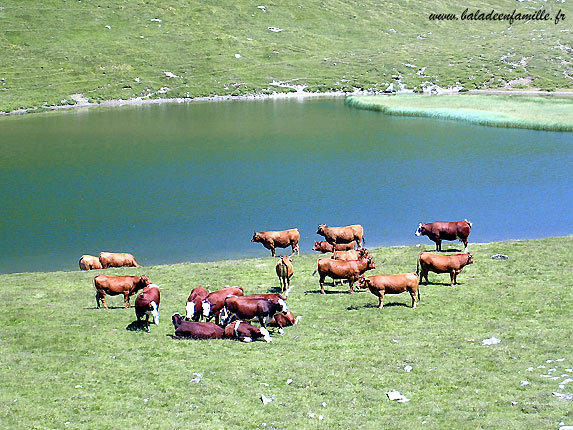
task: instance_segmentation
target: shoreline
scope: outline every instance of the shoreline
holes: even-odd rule
[[[493,89],[477,90],[470,90],[466,92],[461,92],[456,89],[439,89],[437,94],[431,94],[427,93],[417,94],[410,90],[401,90],[390,93],[382,91],[368,91],[358,90],[350,92],[341,91],[325,92],[310,92],[304,91],[305,86],[291,86],[296,91],[268,94],[256,94],[235,96],[231,95],[181,98],[146,98],[140,97],[129,99],[114,99],[102,101],[98,103],[90,102],[81,94],[76,94],[73,98],[76,102],[75,104],[33,107],[24,109],[19,109],[8,112],[0,111],[0,117],[38,113],[44,113],[63,110],[97,107],[109,107],[132,106],[151,104],[202,102],[213,102],[243,100],[270,100],[301,99],[323,97],[375,96],[387,96],[407,94],[423,96],[433,95],[444,95],[463,94],[534,96],[559,97],[573,97],[573,89],[557,91],[525,90],[497,90]]]

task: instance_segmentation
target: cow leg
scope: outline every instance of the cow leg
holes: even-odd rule
[[[100,309],[100,304],[101,296],[99,292],[96,292],[96,301],[97,309]]]
[[[129,298],[129,292],[125,293],[124,294],[124,308],[128,308],[130,307]]]
[[[383,309],[383,302],[384,296],[384,292],[380,291],[379,296],[379,304],[378,308],[380,309]]]
[[[451,285],[453,288],[456,283],[456,274],[455,270],[452,270],[450,273],[451,283]]]
[[[146,330],[149,334],[150,330],[149,325],[149,314],[146,313],[146,320],[145,322],[146,326]]]
[[[105,309],[109,309],[106,302],[105,298],[105,294],[102,293],[101,300],[105,308]]]
[[[321,289],[321,294],[325,294],[324,286],[324,282],[325,278],[323,275],[320,275],[320,279],[319,281]]]
[[[461,239],[461,240],[464,245],[464,253],[468,253],[468,241],[466,238],[465,240]]]
[[[350,291],[349,289],[350,294],[355,294],[355,292],[353,288],[354,279],[353,278],[349,278],[351,279],[348,279],[350,287]]]
[[[436,251],[440,252],[442,251],[441,246],[441,240],[436,240]]]
[[[412,291],[411,289],[410,294],[412,298],[412,307],[413,309],[416,308],[417,304],[416,293],[413,289]]]

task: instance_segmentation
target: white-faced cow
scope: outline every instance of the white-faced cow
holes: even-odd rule
[[[207,321],[210,321],[214,316],[216,324],[219,324],[219,315],[225,303],[225,299],[230,296],[243,296],[244,292],[243,288],[239,286],[233,286],[231,287],[227,287],[217,291],[211,292],[202,302],[203,315]]]
[[[473,258],[471,254],[461,254],[447,255],[435,254],[427,252],[420,252],[417,267],[417,274],[419,274],[421,282],[425,277],[425,283],[428,283],[428,272],[441,273],[449,273],[452,287],[457,283],[457,275],[462,272],[462,271],[465,266],[474,262]]]
[[[138,323],[139,325],[141,318],[145,317],[146,332],[150,332],[149,325],[149,317],[152,316],[154,324],[159,325],[159,314],[158,310],[160,302],[160,290],[158,285],[152,283],[145,287],[140,294],[136,297],[135,304],[135,311]]]
[[[318,227],[317,234],[324,236],[326,241],[334,246],[343,243],[345,244],[355,242],[358,249],[359,248],[364,245],[364,237],[363,227],[360,225],[352,225],[344,227],[329,227],[321,223]]]
[[[272,256],[275,257],[275,248],[286,248],[290,246],[292,247],[292,254],[296,252],[299,256],[299,246],[300,234],[297,228],[280,231],[276,231],[254,232],[251,242],[259,242],[266,248],[271,250]]]
[[[269,343],[273,341],[267,329],[263,327],[258,328],[247,322],[238,320],[230,324],[225,327],[224,332],[225,337],[232,339],[237,339],[243,342],[251,342],[261,338]]]
[[[415,233],[416,236],[420,236],[425,235],[429,237],[429,239],[436,243],[436,251],[442,251],[441,244],[442,240],[454,241],[454,240],[459,239],[464,245],[464,252],[467,253],[468,249],[468,237],[471,231],[472,223],[467,220],[454,222],[436,222],[425,224],[420,223]]]
[[[262,327],[266,327],[266,325],[275,314],[280,313],[286,314],[289,311],[285,301],[282,299],[275,300],[264,298],[245,296],[230,296],[225,299],[225,304],[221,314],[221,318],[225,326],[237,319],[242,320],[252,320],[257,319]]]
[[[224,336],[224,329],[215,324],[210,322],[200,322],[186,321],[183,316],[178,313],[172,315],[172,320],[175,330],[174,338],[179,339],[222,339]]]
[[[140,267],[139,263],[135,259],[133,255],[128,253],[119,253],[103,252],[99,252],[99,259],[103,268],[105,269],[111,267]]]
[[[297,324],[301,317],[299,316],[295,318],[291,310],[288,310],[286,314],[281,313],[277,314],[269,321],[268,326],[271,327],[279,327],[279,332],[282,336],[284,333],[283,328]]]
[[[186,305],[186,318],[195,322],[199,321],[202,315],[202,301],[206,299],[209,294],[209,291],[201,286],[198,286],[192,290],[188,298]]]
[[[354,242],[337,244],[333,246],[333,245],[324,240],[325,241],[315,241],[314,245],[312,249],[319,252],[323,253],[327,253],[334,252],[334,250],[340,251],[347,250],[352,250],[354,247]]]
[[[84,270],[101,269],[103,268],[100,262],[99,258],[91,255],[82,255],[79,261],[79,264],[80,270]]]
[[[419,286],[419,278],[417,274],[413,273],[403,273],[405,274],[381,275],[375,275],[367,277],[360,276],[357,283],[358,288],[368,288],[372,294],[379,298],[379,308],[383,309],[383,300],[385,294],[399,294],[407,291],[412,296],[412,308],[415,308],[420,297],[418,286]]]
[[[370,255],[353,261],[341,261],[324,258],[319,258],[317,261],[317,268],[313,274],[313,275],[318,271],[320,278],[319,282],[321,289],[321,293],[325,295],[324,284],[325,276],[327,276],[335,280],[338,279],[346,279],[349,281],[350,289],[350,293],[354,295],[353,283],[357,281],[359,276],[365,273],[365,271],[376,268],[376,267],[372,258]]]
[[[286,289],[286,295],[288,296],[290,288],[290,280],[294,273],[294,269],[291,258],[287,256],[282,256],[277,263],[275,269],[280,282],[281,292],[285,292]]]
[[[123,294],[124,298],[124,307],[126,308],[131,307],[130,302],[130,297],[150,284],[149,278],[145,275],[141,276],[116,276],[98,275],[93,278],[94,287],[96,290],[96,298],[97,308],[100,308],[100,300],[106,309],[108,309],[105,298],[106,295],[116,295]]]

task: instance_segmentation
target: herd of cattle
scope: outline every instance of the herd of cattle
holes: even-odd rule
[[[350,293],[354,293],[354,283],[358,288],[367,289],[379,299],[379,308],[383,307],[384,295],[408,292],[412,298],[412,308],[416,308],[420,295],[418,287],[420,281],[428,282],[428,272],[449,273],[451,286],[457,285],[457,276],[466,265],[473,263],[472,255],[467,252],[468,237],[472,226],[471,222],[465,220],[458,222],[437,222],[419,225],[415,233],[418,237],[426,234],[436,245],[436,251],[441,251],[441,240],[460,240],[464,245],[464,253],[446,255],[427,252],[419,252],[416,273],[410,273],[364,276],[365,272],[376,268],[373,258],[364,247],[364,232],[362,226],[330,227],[321,224],[316,232],[326,240],[315,242],[313,249],[322,253],[332,253],[332,258],[318,258],[314,274],[318,273],[321,293],[325,295],[324,282],[326,277],[336,280],[348,280]],[[291,256],[281,256],[275,267],[282,294],[257,294],[245,295],[242,287],[234,286],[211,292],[200,286],[192,290],[185,307],[186,315],[174,314],[171,319],[175,329],[174,338],[192,338],[197,339],[218,338],[233,338],[248,342],[258,339],[272,341],[266,326],[277,327],[282,335],[284,327],[294,325],[297,321],[286,303],[294,270]],[[160,288],[145,276],[111,276],[100,274],[93,278],[98,309],[101,303],[107,308],[106,295],[124,295],[124,308],[130,307],[130,297],[141,291],[135,299],[135,311],[138,323],[145,317],[145,328],[149,333],[149,318],[157,325],[159,320]],[[279,231],[254,232],[251,242],[260,242],[274,257],[276,248],[292,247],[292,254],[299,254],[300,235],[297,229]],[[101,252],[98,257],[83,254],[79,262],[80,270],[103,269],[111,267],[140,267],[132,254]],[[260,327],[252,326],[251,321],[258,321]]]

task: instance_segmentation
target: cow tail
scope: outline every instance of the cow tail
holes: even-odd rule
[[[312,275],[313,277],[318,271],[318,259],[317,261],[317,265],[315,270]]]
[[[419,277],[420,275],[420,258],[417,259],[416,275]]]
[[[420,290],[418,285],[417,294],[418,301],[420,301]]]

